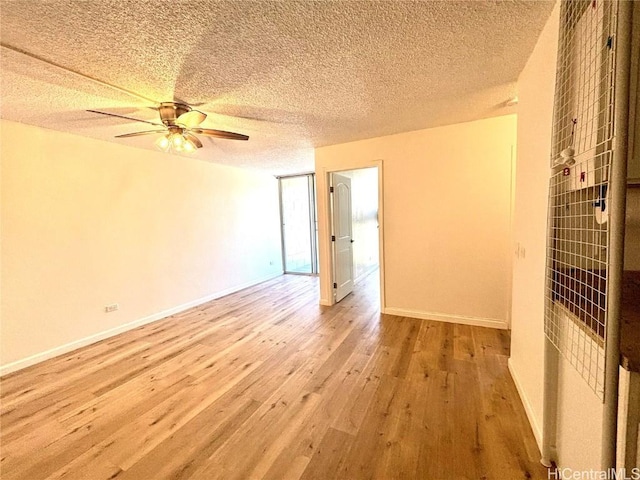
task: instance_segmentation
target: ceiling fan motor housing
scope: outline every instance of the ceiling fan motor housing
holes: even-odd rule
[[[192,108],[186,104],[171,102],[164,102],[160,104],[158,109],[160,116],[161,120],[163,124],[169,127],[176,126],[176,120],[179,116],[192,110]]]

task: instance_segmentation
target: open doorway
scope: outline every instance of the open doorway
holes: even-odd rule
[[[351,292],[343,288],[350,285],[354,291],[358,292],[358,284],[366,279],[370,281],[369,275],[379,272],[380,298],[381,311],[384,311],[384,273],[383,254],[382,165],[380,160],[349,169],[332,170],[328,169],[318,173],[319,249],[320,255],[321,305],[333,305]],[[344,194],[349,191],[349,208],[344,208]],[[350,243],[351,249],[350,255],[345,255],[344,250]],[[348,214],[348,228],[345,228],[345,220],[339,218]],[[342,246],[339,237],[343,237]]]
[[[378,172],[376,167],[346,171],[341,174],[350,176],[352,184],[352,223],[354,242],[353,256],[354,276],[354,281],[356,285],[366,276],[379,268],[379,223],[378,206],[379,202],[378,195]]]

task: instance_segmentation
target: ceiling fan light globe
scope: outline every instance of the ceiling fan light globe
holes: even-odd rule
[[[189,153],[193,153],[196,149],[196,148],[193,144],[193,143],[188,140],[184,143],[184,147],[183,148],[185,152]]]
[[[182,149],[185,143],[185,139],[184,138],[181,134],[176,133],[172,135],[172,146],[177,149],[178,148]]]
[[[164,135],[166,136],[161,137],[156,143],[159,148],[165,151],[167,151],[170,145],[170,142],[168,136]]]

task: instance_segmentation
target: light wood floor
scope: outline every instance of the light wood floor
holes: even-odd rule
[[[1,479],[262,479],[488,479],[547,478],[546,471],[538,462],[539,453],[506,364],[509,351],[509,335],[504,331],[379,315],[375,273],[351,295],[331,309],[317,306],[317,278],[287,275],[2,378],[1,383]]]

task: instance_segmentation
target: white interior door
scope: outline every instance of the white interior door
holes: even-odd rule
[[[332,236],[334,264],[334,293],[336,303],[353,291],[353,252],[351,200],[351,178],[332,172],[331,177],[333,236]]]

